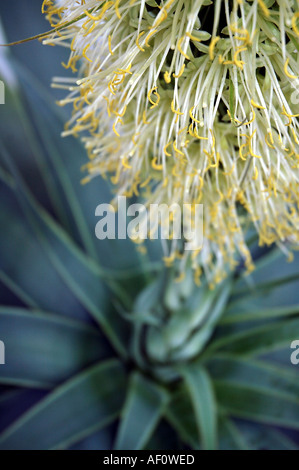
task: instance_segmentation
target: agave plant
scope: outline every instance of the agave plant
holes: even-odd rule
[[[257,269],[249,276],[245,275],[246,266],[241,265],[212,290],[203,277],[200,287],[195,283],[191,266],[187,266],[185,280],[176,283],[176,266],[166,267],[161,260],[160,242],[147,242],[147,255],[142,255],[130,240],[95,240],[95,209],[99,202],[110,202],[112,191],[108,181],[96,179],[84,186],[79,185],[85,152],[78,141],[61,139],[60,134],[64,120],[44,87],[18,61],[9,60],[15,78],[14,87],[7,89],[5,107],[0,108],[1,117],[1,208],[0,279],[1,285],[0,338],[6,345],[6,365],[0,365],[0,449],[197,449],[295,449],[299,418],[298,372],[290,360],[292,341],[299,338],[298,264],[287,262],[276,246],[263,251],[258,245],[255,233],[249,230],[245,236]],[[22,139],[11,139],[16,133]]]
[[[69,59],[62,65],[75,73],[75,77],[55,78],[54,85],[66,91],[59,105],[73,105],[72,114],[63,135],[81,136],[89,157],[85,182],[99,175],[109,175],[119,195],[142,194],[147,203],[203,204],[204,222],[203,249],[193,251],[191,256],[195,279],[200,278],[202,271],[212,286],[226,277],[228,268],[234,269],[241,255],[249,273],[254,267],[246,238],[249,223],[255,228],[263,245],[280,244],[291,259],[292,245],[298,245],[298,182],[299,134],[298,123],[299,111],[297,95],[298,81],[298,2],[294,0],[164,0],[100,1],[44,0],[42,8],[53,29],[44,42],[69,48]],[[186,260],[190,259],[190,252],[178,250],[175,241],[164,254],[169,263],[179,258],[180,278],[184,277]]]

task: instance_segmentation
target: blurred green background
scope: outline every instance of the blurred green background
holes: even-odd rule
[[[0,448],[41,448],[112,449],[117,435],[118,448],[184,449],[198,446],[194,437],[194,416],[177,391],[172,406],[160,422],[165,399],[164,391],[151,382],[151,373],[145,378],[132,374],[127,387],[127,378],[136,368],[131,355],[145,354],[135,349],[133,330],[138,338],[138,324],[133,327],[122,309],[133,310],[137,306],[151,310],[164,294],[156,288],[144,289],[159,279],[161,248],[159,243],[148,243],[148,256],[141,256],[130,241],[98,241],[94,234],[96,205],[111,201],[111,189],[105,180],[98,178],[81,187],[81,167],[86,161],[86,154],[80,143],[72,138],[61,139],[60,134],[69,111],[54,104],[63,95],[50,87],[53,76],[67,75],[60,62],[67,60],[67,50],[45,46],[36,41],[0,51],[0,77],[6,86],[6,104],[0,106],[0,338],[6,344],[6,364],[0,367],[0,432],[7,430],[0,438]],[[208,369],[215,380],[221,418],[219,432],[220,448],[296,448],[299,438],[298,367],[290,363],[290,342],[299,338],[299,257],[290,265],[276,249],[264,251],[254,246],[258,270],[245,281],[237,271],[224,318],[212,336],[225,354],[208,361]],[[8,41],[14,41],[48,30],[49,26],[41,14],[41,0],[2,0],[0,4],[1,25]],[[169,309],[185,310],[173,290],[167,301]],[[281,368],[270,371],[254,362],[247,363],[247,357],[260,359]],[[124,438],[127,429],[143,439],[137,443]],[[134,400],[134,419],[128,404],[127,388]],[[125,418],[119,432],[118,420],[121,411]],[[31,412],[21,421],[19,417],[38,403]],[[176,381],[167,392],[176,391]],[[118,365],[117,357],[123,358],[123,366]],[[204,303],[199,291],[199,303]]]

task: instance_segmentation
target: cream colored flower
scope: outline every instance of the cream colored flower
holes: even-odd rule
[[[252,222],[258,232],[261,246],[277,242],[287,253],[290,244],[299,245],[299,107],[297,101],[291,99],[298,84],[299,68],[299,0],[253,0],[214,0],[120,0],[110,1],[88,0],[84,1],[64,0],[57,2],[45,0],[43,7],[53,27],[65,25],[45,41],[70,48],[69,62],[63,65],[79,75],[73,79],[55,79],[55,85],[67,89],[68,95],[60,104],[73,103],[73,114],[63,135],[81,135],[89,156],[87,181],[96,175],[109,175],[121,195],[143,194],[148,203],[204,203],[204,245],[202,250],[191,255],[197,281],[203,268],[211,283],[222,279],[229,267],[234,267],[241,254],[249,271],[254,267],[245,240],[247,230]],[[172,262],[178,252],[174,242],[166,260]],[[189,253],[180,261],[182,273]]]

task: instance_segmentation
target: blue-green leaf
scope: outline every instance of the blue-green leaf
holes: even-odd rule
[[[101,359],[107,358],[112,352],[102,334],[93,328],[87,326],[83,323],[52,314],[15,308],[0,307],[0,326],[1,338],[4,342],[6,350],[6,364],[0,367],[0,383],[23,386],[23,387],[50,388],[67,379],[84,368]]]
[[[69,447],[105,426],[118,416],[123,402],[123,396],[120,392],[125,386],[125,376],[123,367],[116,361],[109,361],[97,365],[86,371],[59,387],[20,418],[0,436],[0,450],[42,450]]]
[[[247,329],[241,332],[224,335],[213,341],[204,353],[204,357],[209,357],[214,351],[219,350],[224,351],[230,354],[247,355],[260,355],[269,351],[273,351],[290,345],[291,341],[295,338],[299,337],[299,320],[298,318],[291,320],[287,320],[263,325],[258,327]]]
[[[137,373],[132,376],[129,386],[127,398],[121,416],[121,420],[115,445],[115,449],[120,450],[139,450],[143,448],[153,433],[162,415],[167,399],[167,395],[164,390],[148,379]]]
[[[291,370],[286,370],[279,366],[247,358],[241,358],[237,356],[229,356],[218,354],[211,359],[208,363],[208,369],[214,381],[224,381],[232,384],[253,385],[257,388],[267,391],[275,390],[291,398],[296,399],[299,395],[299,390],[298,373]]]
[[[292,399],[288,396],[275,390],[265,389],[260,389],[256,384],[246,385],[221,381],[214,382],[215,386],[216,395],[219,405],[231,416],[244,418],[252,421],[297,429],[299,429],[299,399]]]
[[[213,387],[211,380],[205,369],[196,363],[192,365],[183,367],[180,369],[192,402],[195,417],[200,438],[202,443],[202,447],[207,450],[215,450],[217,447],[217,410]]]

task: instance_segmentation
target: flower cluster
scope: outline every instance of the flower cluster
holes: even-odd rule
[[[142,194],[148,203],[202,203],[204,207],[204,246],[190,255],[197,282],[203,269],[211,283],[219,282],[241,257],[249,271],[254,268],[246,240],[247,227],[254,223],[261,246],[277,243],[287,252],[299,242],[299,101],[292,98],[298,84],[299,68],[299,1],[295,0],[79,0],[43,1],[43,9],[55,30],[45,42],[70,47],[69,61],[64,66],[79,74],[75,79],[55,79],[55,86],[66,89],[68,93],[61,105],[73,103],[73,114],[63,135],[81,135],[89,156],[87,181],[96,175],[109,175],[119,194],[127,196]],[[182,272],[189,253],[182,255],[174,241],[164,259],[170,264],[178,257]]]

